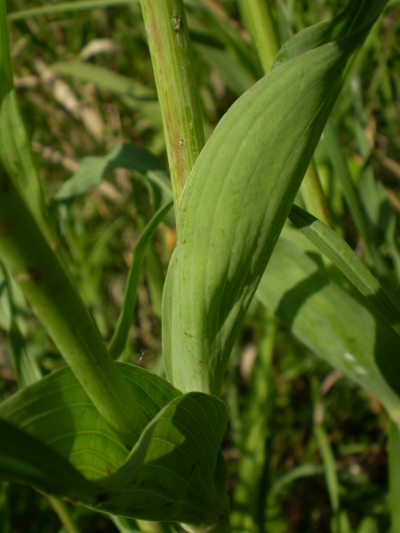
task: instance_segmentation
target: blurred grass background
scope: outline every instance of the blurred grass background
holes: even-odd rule
[[[83,157],[105,155],[116,143],[129,142],[150,150],[167,163],[153,76],[139,3],[109,1],[110,6],[93,9],[69,9],[51,12],[53,4],[40,1],[8,0],[12,57],[19,102],[56,227],[65,247],[64,257],[84,299],[105,338],[110,339],[117,319],[133,245],[156,209],[154,193],[138,173],[121,168],[107,172],[100,185],[81,195],[58,202],[54,197],[64,182],[76,172]],[[262,412],[246,413],[256,378],[252,368],[265,340],[265,309],[253,302],[232,356],[224,396],[231,410],[231,424],[223,444],[229,470],[229,491],[235,491],[240,454],[239,443],[247,424],[261,417],[261,483],[257,501],[259,531],[286,532],[334,531],[330,513],[347,512],[341,530],[360,533],[389,531],[387,456],[388,419],[380,404],[300,344],[279,321],[271,349],[273,364]],[[362,256],[365,247],[338,175],[345,170],[353,184],[372,240],[382,256],[382,265],[370,265],[391,292],[398,294],[400,283],[400,260],[397,225],[400,203],[400,2],[392,0],[370,35],[334,111],[332,119],[342,147],[335,153],[323,139],[315,154],[318,169],[338,233]],[[207,136],[236,98],[262,76],[262,69],[234,0],[191,0],[186,3]],[[147,255],[140,283],[128,357],[130,361],[162,375],[160,307],[163,281],[175,240],[174,224],[164,224],[157,232]],[[0,490],[0,531],[7,533],[53,533],[64,529],[48,500],[30,488],[3,484]],[[281,43],[303,28],[336,15],[347,2],[336,0],[278,0],[270,2],[278,25]],[[65,364],[15,288],[21,328],[44,374]],[[4,399],[16,390],[4,325],[7,321],[4,280],[0,279],[0,395]],[[118,531],[110,518],[80,508],[70,508],[81,533]],[[49,5],[49,13],[29,16],[23,11]]]

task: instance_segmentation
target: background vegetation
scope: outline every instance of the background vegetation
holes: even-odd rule
[[[107,155],[116,143],[129,142],[146,148],[167,162],[153,75],[139,2],[98,1],[95,10],[76,0],[74,9],[57,10],[50,6],[48,12],[28,15],[23,10],[40,7],[42,2],[9,1],[11,50],[20,105],[59,233],[68,246],[64,258],[103,336],[110,340],[123,298],[123,289],[133,246],[157,206],[157,197],[138,172],[111,166],[112,153],[103,163],[105,179],[99,180],[99,170],[73,187],[63,187],[85,157]],[[359,388],[305,347],[282,321],[277,321],[260,303],[253,302],[230,361],[223,397],[230,407],[231,421],[223,446],[229,469],[229,491],[240,502],[246,475],[260,475],[260,486],[253,498],[259,531],[284,532],[330,531],[332,517],[337,517],[342,531],[373,532],[389,531],[387,452],[388,418],[377,399]],[[336,230],[365,261],[391,293],[399,295],[400,273],[397,221],[400,204],[400,84],[400,3],[392,0],[371,32],[331,116],[340,144],[322,140],[316,152],[316,162]],[[235,0],[192,0],[186,2],[207,136],[232,103],[264,73]],[[163,364],[160,355],[160,313],[162,288],[168,262],[176,241],[172,219],[161,225],[147,254],[139,289],[127,360],[163,375]],[[25,486],[2,484],[0,490],[0,532],[57,532],[63,527],[48,498]],[[299,30],[337,14],[346,3],[338,0],[277,0],[271,3],[282,43]],[[45,374],[65,364],[14,286],[19,325],[31,353]],[[17,390],[7,341],[8,307],[5,279],[0,279],[0,393],[3,400]],[[107,517],[76,506],[69,510],[79,532],[113,532],[118,527]],[[256,432],[248,443],[249,463],[239,461],[245,454],[244,438],[252,432]],[[347,176],[356,194],[354,199],[346,190],[343,174]],[[312,210],[304,191],[297,203]],[[264,364],[271,378],[259,383]],[[148,524],[137,524],[144,530],[154,527]],[[376,248],[381,261],[372,259]]]

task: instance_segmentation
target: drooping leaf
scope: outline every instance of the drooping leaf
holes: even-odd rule
[[[310,214],[293,204],[289,216],[290,219],[308,239],[332,261],[347,277],[361,293],[372,303],[379,313],[381,313],[396,332],[400,336],[400,309],[381,286],[379,282],[361,261],[343,239],[342,239],[330,228]]]
[[[303,344],[362,387],[376,396],[386,408],[393,419],[400,420],[400,384],[397,378],[400,368],[398,357],[400,346],[399,338],[391,328],[381,323],[364,307],[330,280],[319,267],[322,262],[318,250],[307,241],[304,236],[293,230],[285,229],[275,248],[274,252],[256,293],[257,298],[272,311]]]
[[[93,156],[82,159],[78,171],[68,180],[63,184],[54,197],[56,200],[63,201],[86,193],[89,189],[100,185],[105,173],[116,168],[122,168],[133,170],[146,177],[150,182],[155,184],[159,188],[160,200],[159,205],[163,205],[171,200],[171,196],[170,192],[171,188],[168,172],[163,164],[157,157],[147,150],[132,144],[124,143],[119,143],[114,145],[106,155],[102,156]]]
[[[201,390],[219,394],[226,363],[233,345],[236,333],[267,264],[327,119],[357,52],[371,27],[382,3],[377,0],[353,15],[354,2],[343,20],[348,31],[336,33],[342,38],[326,44],[324,39],[308,40],[313,49],[300,40],[298,56],[295,49],[270,73],[237,100],[220,122],[199,157],[184,189],[178,213],[178,242],[175,256],[174,299],[172,314],[172,352],[164,351],[165,357],[171,359],[166,365],[169,379],[182,390]]]
[[[222,455],[219,448],[227,423],[227,413],[224,404],[218,399],[199,393],[182,394],[164,380],[132,365],[118,364],[119,368],[145,413],[148,423],[131,453],[122,445],[113,431],[98,413],[87,395],[67,367],[45,378],[36,384],[21,391],[2,404],[0,408],[2,431],[0,435],[0,477],[33,484],[38,488],[102,511],[143,519],[208,524],[218,523],[227,513],[227,500],[225,493]]]

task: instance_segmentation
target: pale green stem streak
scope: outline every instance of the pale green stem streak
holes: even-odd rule
[[[275,22],[270,8],[269,1],[265,0],[237,0],[241,14],[250,32],[259,56],[263,69],[264,73],[269,73],[275,58],[279,50],[279,41]]]
[[[143,414],[126,383],[114,363],[98,330],[68,276],[54,254],[12,181],[0,165],[0,256],[29,301],[35,313],[46,329],[98,410],[105,419],[117,432],[126,445],[131,445],[137,438],[144,425]]]
[[[61,522],[66,533],[81,533],[80,529],[73,519],[67,505],[63,502],[51,496],[47,496],[48,499],[53,509],[58,516]]]
[[[175,209],[178,209],[180,198],[187,179],[197,158],[205,143],[199,98],[192,53],[187,24],[182,0],[141,0],[142,9],[157,88],[158,97],[161,108],[172,184]]]

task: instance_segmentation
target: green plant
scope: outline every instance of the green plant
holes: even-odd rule
[[[332,109],[362,45],[387,1],[351,2],[337,18],[307,28],[286,42],[277,54],[270,72],[240,97],[222,119],[206,144],[185,10],[182,0],[142,0],[141,5],[153,64],[169,162],[171,183],[161,163],[145,150],[120,144],[102,160],[90,161],[55,196],[60,201],[85,191],[102,177],[106,169],[122,166],[142,173],[158,196],[158,209],[136,245],[119,320],[108,349],[67,273],[60,239],[48,213],[16,101],[8,45],[5,4],[1,2],[0,57],[2,75],[0,125],[0,255],[11,308],[10,342],[21,390],[1,405],[0,472],[3,478],[28,483],[45,492],[113,515],[164,522],[178,522],[193,531],[229,531],[229,500],[226,493],[226,466],[220,448],[228,420],[227,408],[219,398],[237,332],[255,295],[291,327],[298,314],[289,307],[299,305],[294,297],[284,306],[279,298],[295,284],[305,283],[296,324],[298,337],[367,390],[376,394],[392,419],[392,496],[395,502],[398,491],[395,471],[399,416],[399,386],[396,372],[400,310],[370,271],[338,235],[302,209],[292,206]],[[114,358],[124,359],[145,247],[174,202],[178,244],[171,258],[163,294],[162,319],[162,350],[167,380]],[[19,286],[69,366],[42,379],[26,347],[13,302],[14,282]],[[262,67],[254,56],[253,76],[268,70],[278,47],[268,29],[274,26],[270,10],[258,14],[263,2],[239,3],[259,50]],[[343,185],[356,223],[365,241],[367,265],[383,279],[386,270],[376,243],[368,234],[350,179]],[[331,452],[320,420],[314,427],[325,463],[336,531],[345,531],[345,519],[339,505]],[[319,256],[320,270],[305,252],[310,245],[298,237],[295,246],[288,245],[292,229],[277,243],[287,216],[313,244],[312,253]],[[328,209],[312,166],[309,175],[321,213]],[[359,290],[355,298],[341,290],[331,279],[344,283],[339,271]],[[235,509],[233,527],[244,530],[254,528],[253,518],[248,521]],[[242,42],[226,27],[226,38],[234,42],[238,57],[248,54]],[[272,349],[267,343],[260,365],[266,373],[270,370]],[[268,338],[274,338],[274,319],[266,316]],[[257,437],[246,444],[257,452]],[[279,277],[284,267],[293,269],[286,277]],[[304,198],[310,198],[310,185],[303,188]],[[400,518],[393,505],[394,528]],[[253,410],[262,397],[255,392]],[[376,336],[368,337],[364,331],[376,331]],[[269,269],[263,274],[274,251]]]

